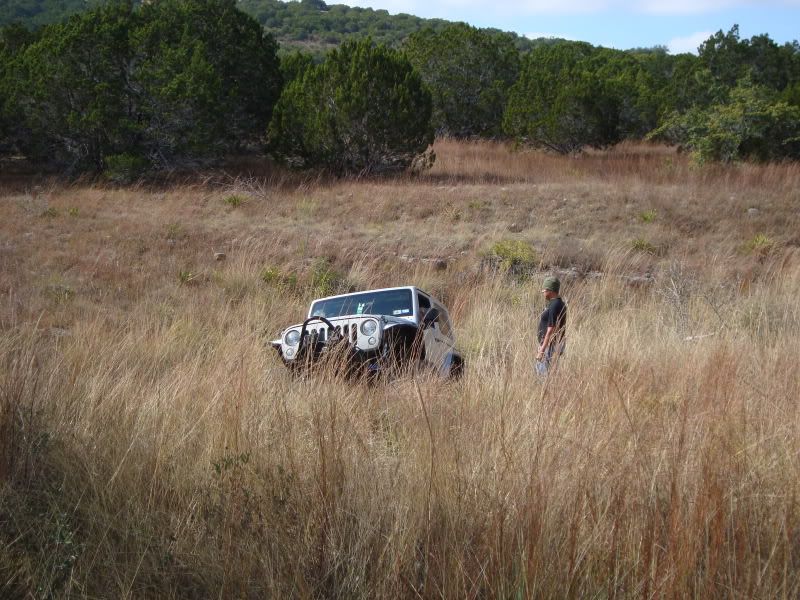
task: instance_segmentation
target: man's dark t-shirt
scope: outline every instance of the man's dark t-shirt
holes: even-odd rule
[[[549,301],[547,306],[541,314],[538,329],[538,340],[540,344],[543,340],[548,327],[557,327],[556,337],[552,339],[552,342],[558,342],[563,340],[567,317],[566,305],[560,297],[556,297]]]

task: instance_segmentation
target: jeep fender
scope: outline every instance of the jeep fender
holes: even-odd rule
[[[389,324],[384,330],[382,344],[382,354],[392,353],[396,360],[407,363],[416,357],[416,361],[423,361],[425,354],[424,345],[422,342],[422,331],[417,325],[409,323]]]

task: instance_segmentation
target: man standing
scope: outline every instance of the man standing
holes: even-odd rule
[[[565,346],[565,334],[567,311],[566,305],[560,296],[560,280],[555,277],[548,277],[544,280],[542,292],[547,303],[546,307],[541,314],[538,327],[538,340],[539,344],[536,359],[536,372],[543,376],[547,374],[564,350]]]

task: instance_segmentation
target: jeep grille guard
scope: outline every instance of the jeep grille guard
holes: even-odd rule
[[[358,331],[358,323],[334,324],[326,320],[318,319],[323,322],[323,326],[319,327],[307,328],[307,335],[312,336],[317,335],[320,342],[336,342],[342,340],[347,340],[354,345],[357,341]],[[310,318],[316,320],[317,317]],[[301,335],[306,335],[301,332]]]
[[[310,349],[313,355],[318,355],[324,344],[334,344],[344,340],[350,341],[354,344],[357,339],[357,326],[355,323],[351,325],[334,325],[331,321],[324,317],[320,316],[312,316],[305,320],[302,325],[300,333],[300,339],[298,344],[297,359],[306,356]],[[320,321],[327,327],[316,330],[309,331],[308,325],[315,321]]]

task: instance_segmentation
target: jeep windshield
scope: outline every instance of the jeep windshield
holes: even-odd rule
[[[310,316],[319,316],[327,318],[333,318],[342,316],[368,314],[402,317],[411,317],[413,313],[413,304],[412,293],[410,289],[396,289],[383,291],[359,293],[317,301],[312,304]]]

